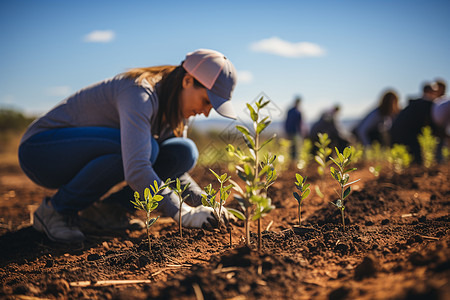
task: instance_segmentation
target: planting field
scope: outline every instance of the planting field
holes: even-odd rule
[[[268,190],[276,209],[262,219],[263,243],[261,254],[256,251],[256,225],[252,224],[252,247],[244,247],[244,228],[241,220],[233,226],[231,248],[227,232],[184,229],[182,240],[179,236],[177,224],[169,218],[161,218],[151,229],[152,255],[149,257],[145,231],[107,232],[88,230],[86,244],[73,246],[64,246],[53,243],[30,226],[30,212],[41,202],[43,197],[54,192],[39,187],[29,181],[16,164],[1,163],[0,168],[0,299],[34,299],[38,298],[79,299],[334,299],[450,299],[449,179],[450,164],[428,169],[417,166],[410,167],[398,176],[382,170],[378,178],[369,172],[369,165],[359,164],[351,176],[362,180],[352,186],[353,190],[346,203],[346,232],[342,231],[340,211],[328,202],[336,199],[337,182],[327,173],[322,188],[325,198],[320,198],[313,190],[320,181],[314,163],[302,172],[293,167],[280,170],[278,179]],[[298,223],[297,201],[292,197],[296,172],[306,175],[311,186],[311,194],[303,203],[302,222],[314,230],[298,234],[291,229]],[[199,166],[191,172],[202,187],[216,180],[206,167]],[[236,207],[235,201],[228,199],[228,205]],[[214,170],[221,174],[228,169]],[[145,218],[139,211],[138,217]]]

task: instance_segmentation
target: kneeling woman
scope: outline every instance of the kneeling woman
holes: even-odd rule
[[[164,198],[157,209],[178,221],[178,214],[181,210],[183,226],[196,228],[213,226],[212,209],[199,205],[201,190],[187,173],[194,167],[198,157],[198,151],[193,141],[182,136],[187,118],[199,114],[208,116],[212,107],[224,117],[237,118],[230,100],[236,81],[236,71],[232,64],[223,54],[212,50],[201,49],[187,54],[185,60],[178,66],[163,66],[132,69],[125,73],[82,89],[66,99],[30,125],[23,137],[19,149],[19,160],[23,170],[29,178],[39,185],[58,190],[52,197],[44,199],[34,216],[34,228],[46,234],[53,242],[82,242],[85,237],[79,226],[78,213],[96,202],[115,185],[125,180],[127,187],[109,197],[111,203],[120,201],[126,206],[133,197],[133,191],[137,191],[142,195],[143,190],[156,180],[160,182],[168,178],[180,178],[184,184],[191,181],[191,206],[184,204],[180,211],[178,199],[169,189],[163,191]],[[228,218],[226,211],[222,218]]]

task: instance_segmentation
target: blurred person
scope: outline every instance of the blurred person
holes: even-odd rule
[[[158,211],[178,221],[178,213],[182,213],[182,225],[186,227],[210,229],[218,223],[214,220],[212,208],[201,206],[201,189],[187,173],[195,166],[199,152],[193,141],[183,136],[187,118],[203,113],[207,117],[213,107],[222,116],[235,120],[236,114],[230,100],[236,81],[236,70],[230,61],[222,54],[214,50],[200,49],[186,55],[181,64],[176,66],[168,65],[133,69],[85,88],[68,97],[29,126],[21,141],[18,154],[21,167],[27,176],[38,185],[58,190],[52,197],[46,197],[34,214],[34,227],[45,234],[53,241],[70,243],[83,241],[86,237],[80,229],[79,212],[89,208],[114,186],[125,180],[126,186],[103,201],[103,206],[96,211],[105,212],[95,220],[114,229],[124,229],[131,225],[128,218],[123,218],[126,212],[133,211],[131,201],[135,190],[143,196],[143,191],[156,180],[159,184],[169,178],[180,178],[183,185],[191,183],[187,192],[190,196],[180,209],[179,200],[168,187],[162,193],[164,199],[159,203]],[[227,222],[229,214],[226,210],[221,217]],[[108,207],[117,208],[111,214]]]
[[[437,79],[435,82],[437,86],[437,98],[445,98],[446,96],[446,85],[447,87],[445,80],[441,79]]]
[[[383,94],[380,100],[378,107],[374,109],[367,115],[361,121],[355,128],[353,132],[358,140],[365,146],[370,146],[373,142],[378,141],[381,145],[388,146],[390,145],[389,131],[394,118],[396,117],[400,110],[398,96],[396,92],[392,90],[386,90]]]
[[[285,132],[287,137],[291,142],[290,149],[290,157],[292,161],[296,161],[298,157],[298,147],[301,142],[303,126],[302,115],[301,110],[300,112],[301,97],[297,96],[294,101],[293,107],[288,110],[286,118],[284,125]]]
[[[393,123],[390,131],[391,141],[391,145],[396,144],[401,144],[407,146],[409,151],[414,157],[414,162],[421,164],[422,161],[420,145],[418,141],[417,137],[421,132],[422,128],[426,126],[430,126],[435,136],[442,136],[441,130],[439,128],[433,121],[431,112],[434,102],[438,95],[438,88],[436,83],[424,83],[422,90],[422,96],[416,99],[410,100],[408,105],[402,110],[400,112]]]
[[[327,133],[329,138],[331,142],[329,146],[332,150],[336,147],[341,151],[351,143],[348,136],[341,127],[337,120],[337,116],[340,110],[340,105],[336,104],[330,109],[324,112],[321,116],[318,121],[313,124],[310,130],[309,136],[313,144],[318,141],[318,133]],[[313,151],[314,154],[317,150],[315,145]]]

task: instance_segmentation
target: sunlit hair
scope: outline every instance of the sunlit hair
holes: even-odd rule
[[[379,106],[379,110],[382,116],[390,116],[398,114],[400,110],[400,108],[398,102],[398,95],[393,91],[386,91],[382,97]]]
[[[124,73],[124,76],[130,78],[134,78],[139,85],[145,80],[150,84],[154,86],[157,84],[157,92],[159,99],[159,107],[157,117],[157,132],[160,132],[163,128],[165,124],[168,124],[176,136],[181,136],[184,128],[184,118],[181,110],[180,95],[182,88],[182,82],[186,72],[184,68],[180,65],[178,66],[165,65],[161,66],[158,66],[142,68],[134,68]],[[194,79],[194,85],[197,87],[204,87],[198,81]]]

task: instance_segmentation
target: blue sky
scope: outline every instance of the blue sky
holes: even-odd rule
[[[232,61],[239,73],[239,80],[232,99],[242,115],[244,105],[263,93],[282,111],[290,106],[295,95],[299,94],[303,97],[302,108],[307,120],[313,120],[325,109],[338,102],[342,107],[342,117],[359,118],[377,103],[383,90],[391,87],[399,93],[402,106],[406,104],[407,99],[419,95],[423,83],[437,78],[450,79],[450,1],[442,0],[312,1],[113,1],[50,1],[0,0],[0,107],[11,106],[29,113],[43,113],[65,97],[85,86],[115,75],[133,67],[180,63],[187,52],[200,48],[210,48],[222,52]],[[284,117],[280,111],[275,119]],[[217,118],[218,114],[212,113],[211,117]]]

